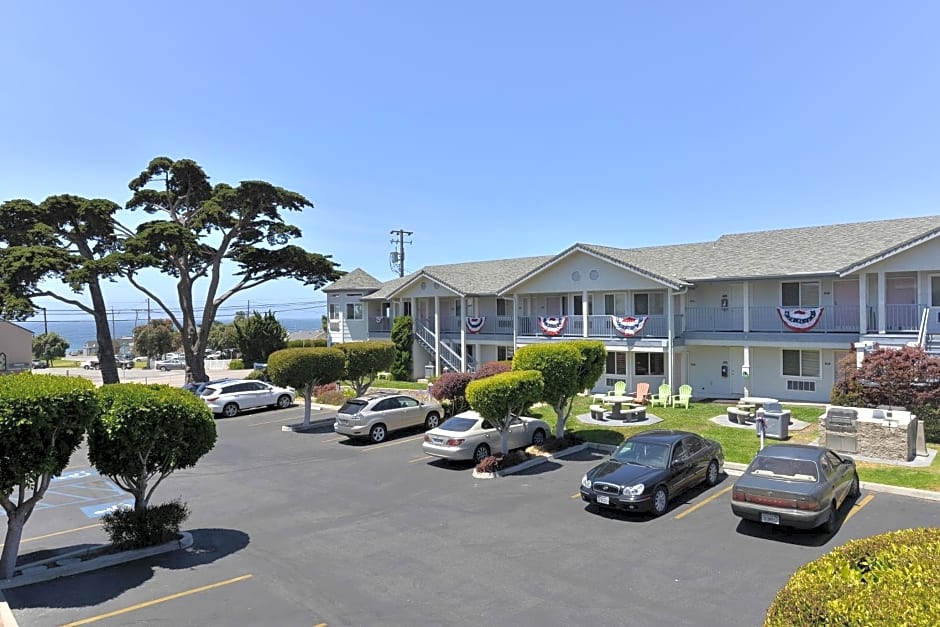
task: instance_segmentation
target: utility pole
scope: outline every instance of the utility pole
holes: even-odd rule
[[[392,252],[392,266],[394,270],[397,267],[399,273],[399,277],[404,277],[405,271],[405,264],[404,243],[412,243],[404,240],[405,236],[413,235],[413,232],[397,229],[399,230],[392,230],[390,234],[399,236],[390,242],[398,245],[397,258],[396,257],[396,253]]]
[[[150,299],[148,297],[147,300],[147,323],[149,327],[151,320],[151,318]]]
[[[44,334],[48,334],[48,325],[47,314],[47,310],[44,306],[43,308],[44,328]]]

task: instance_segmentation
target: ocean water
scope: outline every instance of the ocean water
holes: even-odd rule
[[[48,331],[57,333],[69,343],[69,352],[83,349],[86,342],[97,340],[94,321],[90,319],[80,320],[58,321],[49,320],[48,325]],[[315,331],[323,328],[319,317],[308,319],[277,319],[289,332],[304,331]],[[145,321],[125,320],[118,319],[112,323],[112,338],[132,337],[134,327],[141,324],[145,324]],[[35,321],[17,322],[16,324],[32,331],[37,335],[44,332],[45,323],[41,320]]]

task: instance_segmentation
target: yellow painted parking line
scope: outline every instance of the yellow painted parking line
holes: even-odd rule
[[[368,452],[382,448],[388,447],[423,439],[424,435],[422,433],[421,435],[408,438],[380,444],[373,445],[363,449],[363,452]]]
[[[87,624],[139,610],[148,607],[180,598],[201,592],[213,589],[252,578],[253,574],[247,574],[238,577],[212,584],[195,588],[163,597],[110,612],[102,614],[66,624],[62,627],[73,627]]]
[[[29,538],[22,539],[21,542],[22,543],[44,539],[78,531],[99,527],[100,523],[93,524],[75,528]],[[0,544],[0,549],[5,545]]]
[[[847,515],[844,522],[846,522],[853,516],[862,508],[872,501],[875,494],[869,494],[854,504],[854,505]]]
[[[423,456],[415,459],[409,460],[409,463],[413,463],[421,461],[435,459],[433,456],[427,455]]]
[[[573,499],[578,498],[581,496],[579,491],[579,493],[574,494],[569,498]]]
[[[733,484],[716,493],[712,495],[677,515],[674,518],[678,520],[688,515],[733,489]]]
[[[319,623],[313,626],[314,627],[327,627],[327,623],[323,622],[325,623]]]

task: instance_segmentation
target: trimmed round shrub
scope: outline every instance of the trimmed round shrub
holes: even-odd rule
[[[473,374],[473,379],[479,379],[510,371],[512,368],[512,361],[491,361],[483,364]]]
[[[242,359],[232,359],[229,363],[229,369],[233,370],[237,370],[244,369],[244,364]]]
[[[440,402],[448,401],[446,408],[448,416],[456,414],[469,409],[469,405],[465,397],[466,388],[470,381],[474,379],[474,375],[469,373],[453,372],[448,372],[441,375],[432,385],[430,391],[432,397]]]
[[[867,625],[903,625],[908,627],[940,625],[940,559],[940,528],[916,528],[896,531],[851,541],[797,570],[771,604],[764,625],[768,627],[807,627],[821,625],[860,626]]]
[[[137,511],[131,508],[114,510],[102,516],[102,525],[112,544],[120,550],[137,549],[161,544],[180,538],[180,528],[189,515],[189,510],[185,503],[177,499],[170,502],[155,506],[148,506],[145,510]]]

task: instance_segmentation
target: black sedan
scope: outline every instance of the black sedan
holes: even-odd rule
[[[732,512],[743,519],[768,524],[807,529],[823,526],[826,533],[833,533],[837,528],[838,510],[846,498],[856,498],[860,493],[859,479],[854,461],[823,447],[807,445],[777,444],[764,448],[752,461],[742,476],[737,479],[732,490]]]
[[[724,462],[723,450],[719,443],[689,432],[673,430],[650,430],[635,435],[626,440],[616,449],[608,460],[590,470],[582,478],[580,492],[582,500],[599,506],[630,511],[647,511],[658,517],[667,511],[670,498],[687,489],[703,482],[712,487],[719,481]]]

